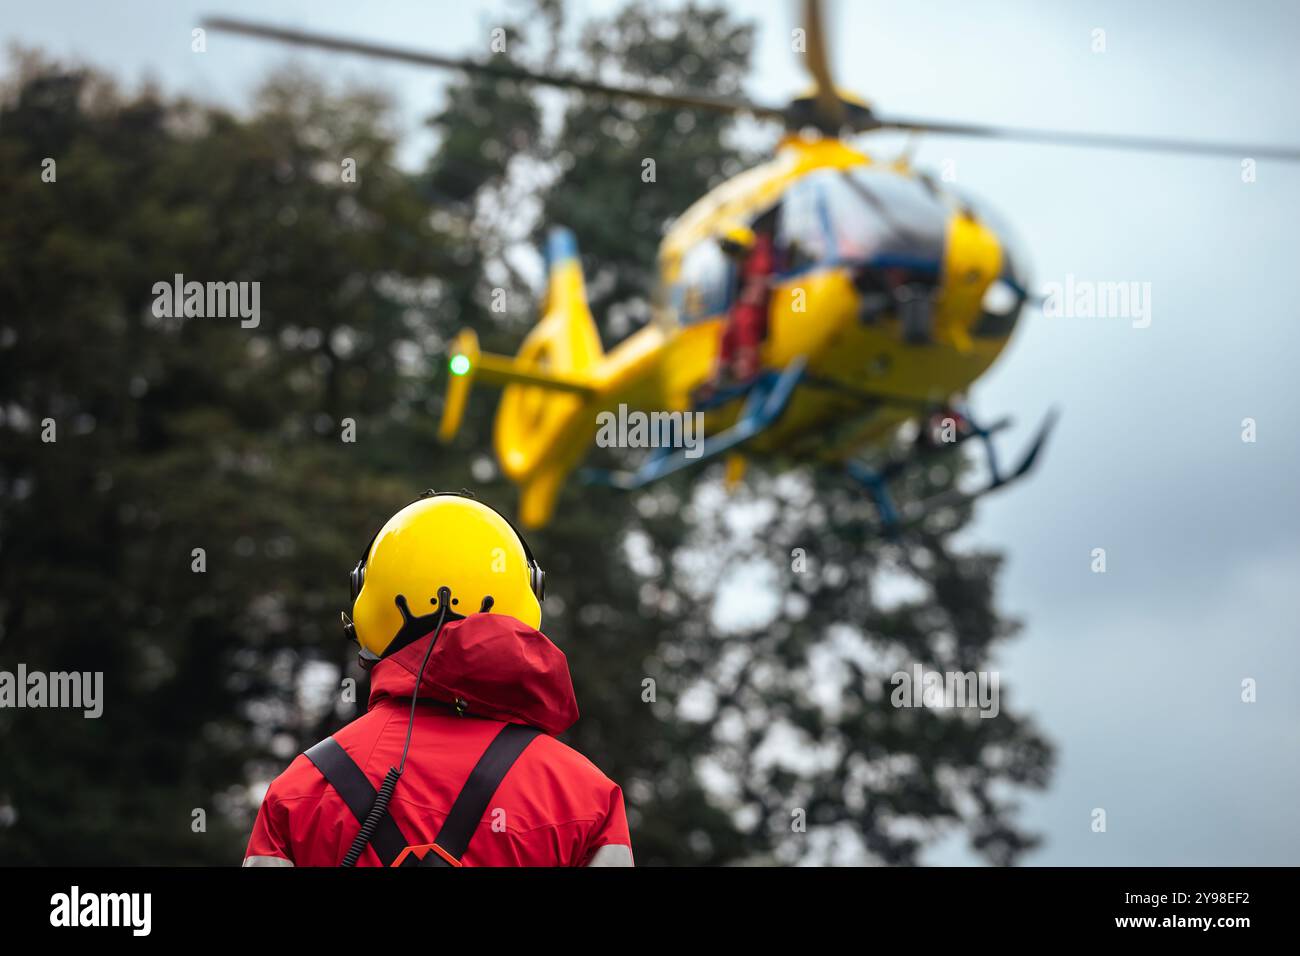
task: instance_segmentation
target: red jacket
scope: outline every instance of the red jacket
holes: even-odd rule
[[[563,732],[577,720],[578,710],[565,655],[542,633],[507,615],[485,613],[446,623],[431,654],[417,696],[446,703],[463,699],[467,717],[437,706],[417,706],[407,765],[396,786],[389,813],[410,846],[431,844],[474,765],[505,722],[528,724],[545,731],[529,744],[501,782],[461,861],[466,866],[558,866],[631,865],[630,840],[621,789],[585,758],[552,736]],[[246,853],[245,865],[337,866],[360,828],[356,818],[309,758],[301,755],[272,783],[261,806]],[[427,635],[373,666],[368,712],[332,735],[378,790],[385,773],[400,762],[417,672],[429,644]],[[373,847],[367,847],[357,865],[382,865]]]

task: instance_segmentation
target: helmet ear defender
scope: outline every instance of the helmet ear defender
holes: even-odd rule
[[[341,612],[342,626],[347,639],[359,643],[351,613],[364,585],[368,557],[383,527],[372,536],[360,559],[349,573],[350,599],[348,610]],[[530,588],[540,604],[544,599],[546,574],[534,556],[524,536],[508,517],[496,512],[514,532],[523,550],[528,566]],[[432,497],[447,495],[463,497],[478,501],[469,490],[441,492],[429,489],[407,505]],[[381,658],[362,646],[360,654],[363,666],[370,666]],[[489,594],[483,600],[480,612],[488,612],[493,604],[493,598]],[[384,654],[394,651],[410,641],[400,644],[395,640]],[[460,618],[448,607],[439,611],[445,611],[448,619]],[[440,596],[446,588],[439,588]]]

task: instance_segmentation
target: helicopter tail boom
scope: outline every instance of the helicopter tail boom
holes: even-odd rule
[[[549,233],[546,251],[548,278],[540,322],[531,330],[515,357],[480,352],[473,330],[462,330],[453,344],[449,365],[451,374],[438,437],[445,443],[454,438],[462,421],[470,389],[475,381],[505,387],[494,425],[497,455],[505,475],[521,489],[520,517],[525,525],[537,526],[549,518],[562,483],[585,449],[593,416],[583,413],[600,394],[600,369],[606,357],[587,300],[576,243],[571,232],[558,227]]]

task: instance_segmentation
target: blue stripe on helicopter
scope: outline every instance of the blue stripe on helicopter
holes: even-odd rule
[[[929,275],[938,275],[943,267],[940,260],[898,253],[882,253],[865,260],[857,258],[837,257],[818,261],[778,273],[775,277],[780,280],[799,277],[815,271],[828,271],[832,269],[848,267],[893,268],[906,268]]]
[[[578,248],[575,235],[572,231],[564,227],[557,226],[550,229],[548,233],[545,254],[545,260],[548,271],[559,263],[578,258]]]

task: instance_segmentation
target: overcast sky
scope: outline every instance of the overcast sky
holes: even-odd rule
[[[1254,183],[1242,182],[1241,157],[1214,159],[977,142],[934,136],[921,142],[916,162],[935,168],[954,160],[958,186],[979,195],[1013,223],[1031,254],[1036,282],[1150,282],[1150,325],[1123,318],[1048,318],[1030,314],[973,399],[986,418],[1015,413],[1021,442],[1050,405],[1065,413],[1045,460],[1032,480],[981,505],[968,540],[1008,553],[1000,604],[1027,627],[998,657],[1004,705],[1031,712],[1060,749],[1052,789],[1026,799],[1023,820],[1048,840],[1027,862],[1043,864],[1300,864],[1300,704],[1295,593],[1300,583],[1300,470],[1294,366],[1300,357],[1300,311],[1295,302],[1300,165],[1259,160]],[[1299,4],[1284,2],[861,2],[832,4],[833,52],[840,84],[870,98],[881,112],[1005,124],[1300,145]],[[269,68],[293,60],[315,65],[341,82],[364,82],[392,89],[410,135],[405,156],[419,156],[429,147],[417,124],[435,105],[444,77],[416,69],[282,49],[252,40],[210,37],[207,55],[190,53],[189,32],[203,12],[235,14],[455,53],[481,54],[500,4],[481,2],[335,3],[263,0],[73,2],[0,0],[0,37],[100,64],[130,83],[151,75],[168,90],[241,105]],[[762,24],[751,94],[777,103],[806,84],[789,49],[792,2],[735,3]],[[930,862],[967,863],[975,859],[957,838],[933,849]],[[867,144],[888,157],[902,142],[878,137]],[[1240,701],[1244,678],[1257,681],[1258,702]],[[1091,812],[1107,810],[1107,833],[1091,832]],[[1106,549],[1106,573],[1090,570],[1094,548]],[[1241,441],[1244,418],[1257,421],[1257,442]],[[612,6],[592,0],[572,5],[578,13]],[[1096,29],[1105,30],[1105,52],[1093,52]]]

